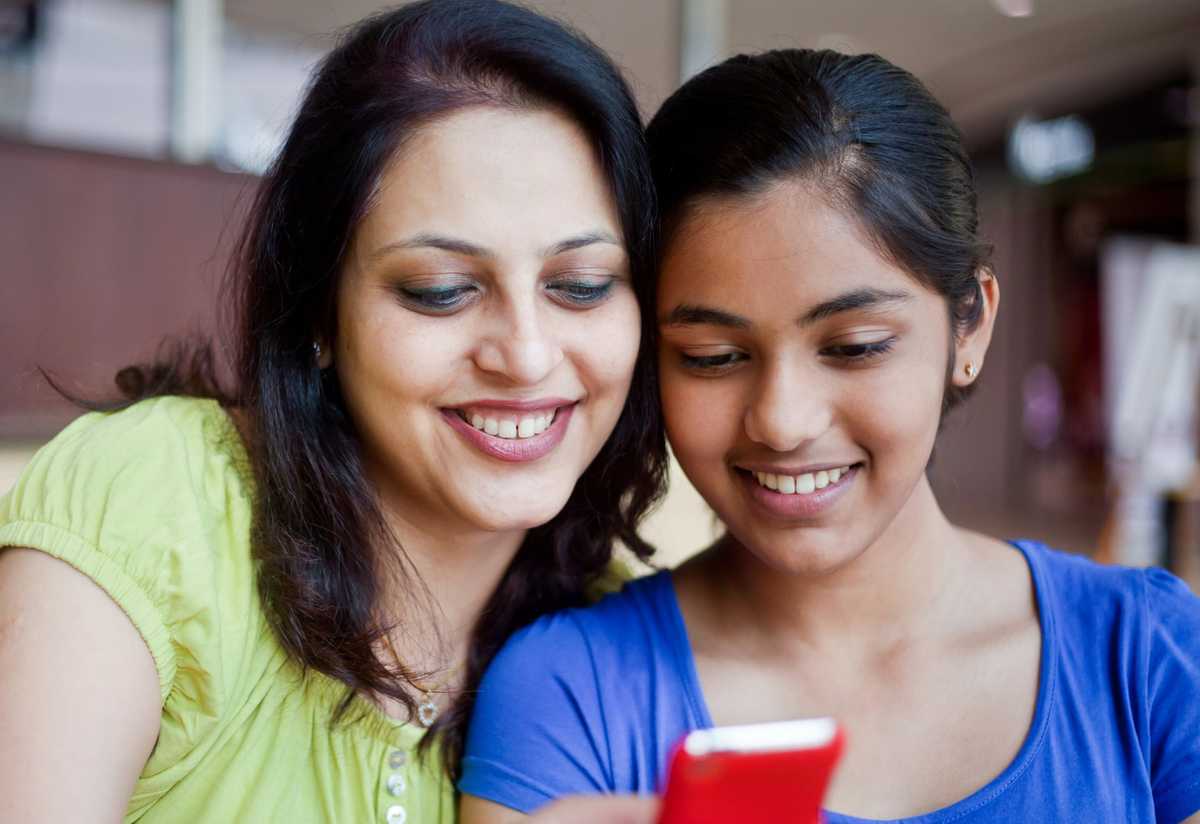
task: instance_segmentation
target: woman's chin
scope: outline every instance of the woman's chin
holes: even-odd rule
[[[501,511],[492,510],[481,512],[473,519],[482,530],[501,533],[528,530],[543,526],[551,521],[559,514],[566,502],[565,496],[561,501],[548,502],[543,500],[536,503],[531,502],[523,506],[510,506]]]

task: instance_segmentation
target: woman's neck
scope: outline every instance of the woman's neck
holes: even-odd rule
[[[701,619],[697,642],[757,647],[765,654],[788,654],[799,646],[810,652],[834,649],[843,655],[856,649],[867,655],[946,628],[949,616],[961,607],[957,583],[965,572],[964,538],[943,516],[924,477],[894,520],[870,546],[843,566],[818,576],[788,573],[766,565],[729,536],[693,565],[678,572],[686,611]]]
[[[390,577],[383,587],[382,607],[399,627],[392,640],[395,650],[407,666],[424,671],[453,671],[466,657],[474,628],[479,617],[520,547],[526,534],[524,530],[493,532],[475,529],[459,524],[434,524],[414,521],[396,508],[385,508],[385,519],[403,554],[399,560],[403,574]]]

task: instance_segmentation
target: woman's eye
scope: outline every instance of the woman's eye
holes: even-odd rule
[[[881,341],[845,344],[828,347],[823,350],[823,354],[851,363],[863,362],[887,353],[893,348],[897,338],[892,337]]]
[[[400,288],[398,291],[404,302],[421,310],[436,313],[445,313],[455,310],[467,302],[474,291],[474,286],[462,286],[428,288]]]
[[[716,355],[707,355],[701,356],[684,354],[680,355],[681,364],[686,369],[699,373],[714,374],[725,371],[745,359],[745,354],[737,352],[729,352]]]
[[[578,307],[586,307],[600,303],[611,293],[614,279],[610,278],[601,281],[593,280],[565,280],[553,281],[547,284],[547,288],[559,302]]]

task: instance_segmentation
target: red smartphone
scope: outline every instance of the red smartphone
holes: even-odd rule
[[[844,735],[832,717],[718,728],[690,732],[676,746],[671,758],[659,820],[660,824],[819,824],[823,819],[821,808],[827,785],[843,747]]]

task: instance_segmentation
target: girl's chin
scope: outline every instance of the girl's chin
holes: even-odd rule
[[[819,577],[845,568],[862,555],[869,541],[861,530],[839,521],[815,525],[782,524],[765,519],[746,506],[733,511],[718,512],[727,534],[719,543],[719,552],[729,561],[740,564],[750,561],[750,566],[782,574]]]

